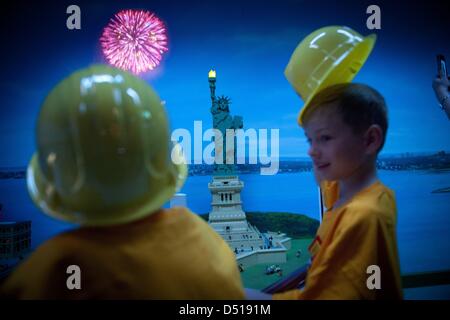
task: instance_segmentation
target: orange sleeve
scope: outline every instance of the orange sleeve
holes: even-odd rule
[[[82,258],[85,248],[81,247],[81,243],[75,243],[63,235],[59,235],[44,243],[39,247],[20,265],[16,269],[5,281],[4,285],[0,288],[0,296],[10,299],[87,299],[92,298],[93,290],[85,290],[85,283],[95,284],[102,277],[85,271],[93,268],[95,263],[95,259],[90,263]],[[67,286],[67,280],[71,274],[66,271],[69,265],[76,265],[80,267],[82,280],[82,290],[69,290]]]
[[[328,209],[332,207],[333,205],[337,200],[339,195],[338,186],[338,182],[336,181],[322,181],[320,184],[320,188],[322,193],[323,201],[324,206]]]
[[[273,299],[402,299],[402,293],[400,271],[395,233],[396,217],[396,208],[394,195],[390,190],[378,184],[366,191],[365,195],[355,199],[340,211],[331,213],[337,215],[335,224],[330,230],[320,250],[315,257],[307,276],[305,289],[301,290],[296,290],[274,295]],[[369,289],[367,284],[368,280],[374,273],[367,268],[373,265],[378,266],[381,286],[379,289]],[[325,185],[326,189],[331,185]]]
[[[367,289],[366,282],[368,276],[366,272],[368,266],[376,263],[377,232],[378,226],[376,214],[363,214],[362,217],[357,214],[351,217],[357,217],[356,221],[342,221],[342,227],[337,229],[333,241],[317,255],[307,276],[305,289],[301,290],[294,290],[279,294],[274,295],[274,299],[370,299],[373,294]]]

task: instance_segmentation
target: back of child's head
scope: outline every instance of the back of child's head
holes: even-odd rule
[[[75,72],[59,82],[50,92],[43,103],[37,120],[36,133],[37,150],[33,156],[27,171],[27,182],[30,195],[37,206],[53,217],[83,225],[102,226],[125,223],[140,219],[160,209],[162,205],[170,199],[185,179],[187,170],[183,163],[173,163],[174,155],[178,149],[171,149],[168,120],[163,106],[156,92],[145,82],[132,74],[104,65],[94,65]]]
[[[358,83],[343,83],[330,86],[318,92],[313,98],[303,116],[303,122],[305,126],[313,115],[326,111],[333,111],[340,115],[343,122],[351,128],[355,134],[362,134],[372,125],[377,125],[381,128],[383,136],[383,140],[378,152],[382,150],[385,140],[388,127],[388,122],[387,107],[383,96],[376,90],[367,85]]]

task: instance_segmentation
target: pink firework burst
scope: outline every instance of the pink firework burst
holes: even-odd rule
[[[123,10],[116,14],[105,28],[100,39],[103,52],[109,63],[124,70],[128,70],[136,74],[152,70],[160,63],[163,53],[168,50],[167,45],[167,38],[165,25],[156,15],[150,12],[141,10]]]

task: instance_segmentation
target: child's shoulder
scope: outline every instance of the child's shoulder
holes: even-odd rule
[[[43,243],[34,251],[32,257],[39,259],[42,257],[46,257],[47,262],[51,264],[51,261],[57,261],[74,258],[74,257],[78,256],[82,248],[86,246],[85,242],[86,242],[80,234],[80,229],[75,228],[63,232],[54,236]]]
[[[347,212],[346,217],[362,222],[367,222],[384,221],[390,224],[395,222],[396,218],[396,204],[394,192],[378,180],[370,186],[359,193],[346,205]]]
[[[198,214],[192,211],[188,207],[179,206],[166,209],[162,209],[161,214],[161,220],[164,220],[164,224],[169,224],[173,225],[174,224],[183,226],[188,227],[187,226],[191,227],[199,225],[207,224],[207,222]]]

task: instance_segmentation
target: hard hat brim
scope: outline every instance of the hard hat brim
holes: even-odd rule
[[[351,82],[362,67],[370,54],[376,42],[376,34],[371,34],[364,38],[364,40],[355,46],[349,54],[326,73],[320,81],[320,83],[309,96],[298,114],[297,121],[300,126],[303,126],[303,117],[305,113],[310,107],[310,103],[316,94],[323,89],[334,84],[345,83]]]
[[[49,184],[42,173],[40,167],[37,153],[35,153],[30,162],[27,169],[27,188],[31,198],[36,205],[46,214],[54,218],[68,222],[78,224],[85,226],[102,226],[118,224],[130,222],[143,218],[156,212],[183,186],[188,174],[187,166],[185,160],[178,164],[170,162],[176,172],[176,179],[165,185],[158,189],[157,193],[147,196],[144,201],[138,201],[135,203],[131,203],[124,209],[117,209],[118,212],[114,212],[114,209],[109,209],[106,215],[96,218],[92,218],[92,216],[83,212],[77,212],[68,208],[55,197],[50,196],[55,193],[53,185]]]

